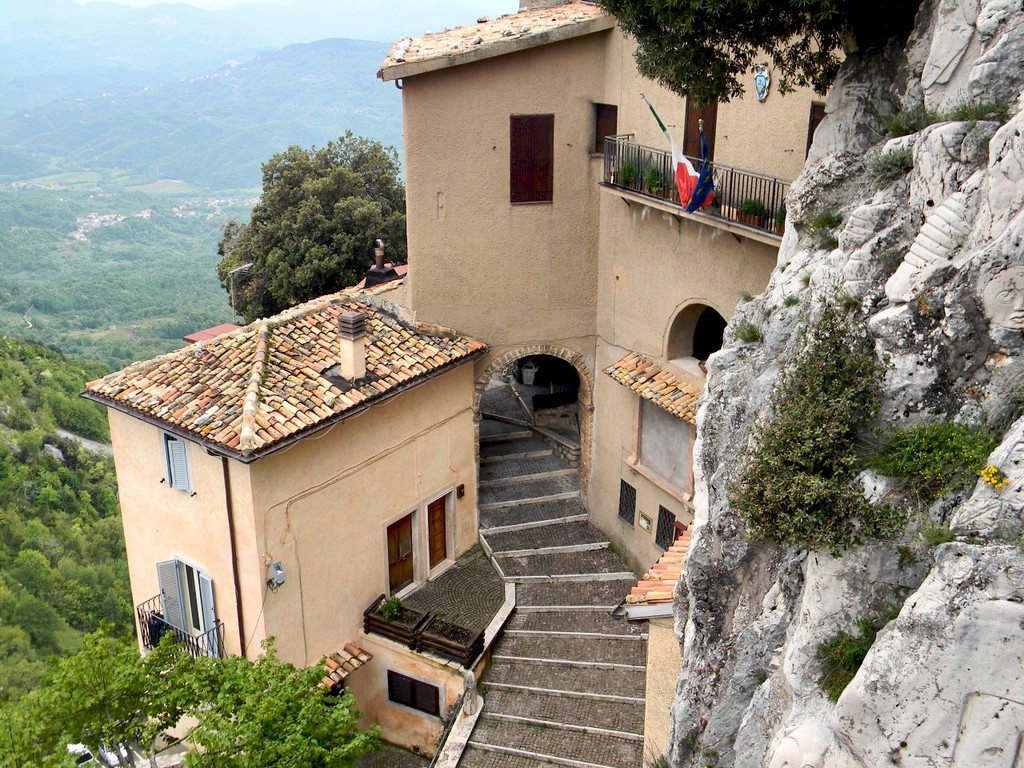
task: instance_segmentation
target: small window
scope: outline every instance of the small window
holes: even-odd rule
[[[510,116],[510,203],[552,202],[553,197],[553,163],[554,145],[553,134],[554,114],[538,115]]]
[[[187,447],[186,442],[168,433],[164,433],[163,438],[165,465],[168,485],[175,490],[192,491],[189,467]]]
[[[636,489],[624,480],[620,480],[620,487],[619,508],[618,515],[620,519],[632,526],[634,526],[636,502]]]
[[[594,103],[595,127],[595,132],[593,152],[597,154],[604,154],[604,142],[606,137],[616,135],[617,131],[617,106],[608,104]]]
[[[663,506],[659,506],[658,518],[655,542],[657,546],[666,551],[674,542],[675,536],[675,525],[676,519],[675,515]]]
[[[387,670],[388,688],[388,697],[390,701],[436,716],[440,716],[440,700],[438,687],[401,674],[393,670]]]

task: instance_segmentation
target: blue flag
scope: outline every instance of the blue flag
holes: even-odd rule
[[[713,167],[708,156],[709,154],[702,119],[699,124],[699,131],[702,159],[702,164],[697,180],[685,209],[686,212],[692,213],[707,206],[713,201],[714,195]]]

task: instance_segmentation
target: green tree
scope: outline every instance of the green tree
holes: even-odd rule
[[[823,94],[834,80],[840,61],[837,50],[872,52],[881,48],[889,39],[908,35],[921,0],[686,0],[601,0],[601,6],[616,16],[621,27],[639,42],[636,57],[640,72],[680,94],[692,96],[698,103],[709,104],[741,95],[744,90],[740,80],[756,64],[771,59],[780,92],[808,84]]]
[[[218,277],[234,303],[235,309],[248,320],[272,314],[292,304],[337,290],[358,281],[372,263],[374,239],[384,239],[390,260],[402,264],[406,258],[405,199],[396,150],[371,140],[348,133],[320,149],[305,149],[295,146],[270,158],[263,166],[263,192],[247,226],[231,220],[225,227],[218,251],[222,257],[217,267]]]

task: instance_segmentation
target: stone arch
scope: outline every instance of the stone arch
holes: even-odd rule
[[[665,357],[670,360],[693,357],[704,360],[713,352],[722,347],[722,336],[727,320],[715,307],[698,299],[684,304],[677,310],[669,324],[666,334],[665,345]]]
[[[497,375],[508,370],[519,360],[525,357],[540,355],[546,355],[558,358],[570,364],[576,371],[579,381],[578,399],[577,403],[578,411],[580,451],[580,464],[579,468],[581,492],[585,497],[590,468],[593,410],[593,374],[587,365],[584,355],[572,349],[555,345],[537,344],[517,348],[502,354],[490,362],[476,381],[474,391],[473,408],[477,461],[479,458],[480,402],[485,387]]]

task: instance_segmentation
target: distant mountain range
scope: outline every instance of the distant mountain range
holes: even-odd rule
[[[235,60],[190,76],[141,86],[133,75],[129,86],[22,108],[20,112],[0,119],[0,177],[26,178],[56,172],[120,169],[141,182],[175,178],[211,191],[259,186],[261,162],[290,145],[320,145],[348,130],[397,146],[401,143],[401,93],[376,79],[376,72],[388,49],[387,44],[333,39],[261,53],[245,61]]]

